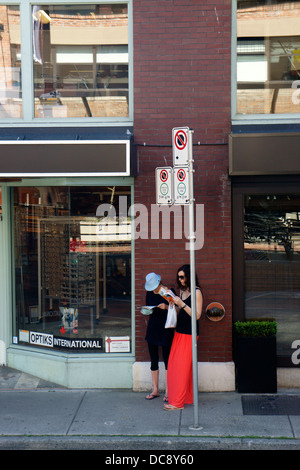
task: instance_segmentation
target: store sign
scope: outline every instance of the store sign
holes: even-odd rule
[[[109,353],[116,352],[130,352],[130,337],[128,336],[112,336],[110,337],[106,336],[105,339],[105,352],[111,352]]]
[[[54,337],[54,346],[58,348],[63,348],[81,350],[97,350],[102,349],[102,338],[84,338],[78,339],[80,338],[70,338]]]
[[[37,332],[31,332],[30,330],[29,337],[29,343],[34,345],[50,347],[53,347],[53,336],[52,334],[48,334]]]
[[[103,342],[102,338],[72,338],[56,337],[53,335],[44,333],[25,330],[19,330],[19,341],[22,342],[28,343],[32,345],[47,347],[55,347],[61,349],[86,350],[102,350],[103,346]]]
[[[101,141],[91,140],[80,140],[76,141],[0,141],[0,177],[24,177],[67,176],[129,176],[132,172],[130,158],[130,140],[105,140]]]

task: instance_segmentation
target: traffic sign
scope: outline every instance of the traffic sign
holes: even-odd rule
[[[156,205],[173,205],[173,169],[170,167],[157,167],[156,170]]]
[[[175,166],[188,164],[189,150],[189,144],[188,139],[189,127],[182,127],[180,128],[172,128],[172,137],[173,159],[173,165]]]
[[[188,205],[190,202],[190,177],[189,166],[182,166],[174,168],[173,180],[174,178],[174,204],[181,205]]]

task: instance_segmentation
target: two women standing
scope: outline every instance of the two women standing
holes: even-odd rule
[[[177,323],[169,357],[167,363],[167,376],[168,404],[164,404],[164,409],[168,411],[183,409],[184,404],[193,404],[193,385],[192,362],[192,339],[191,316],[192,312],[191,303],[190,265],[182,265],[177,272],[177,284],[179,288],[179,296],[174,296],[173,301],[177,308],[178,316]],[[197,329],[197,337],[199,332],[199,328],[198,321],[202,313],[203,299],[198,280],[196,275],[196,307]]]

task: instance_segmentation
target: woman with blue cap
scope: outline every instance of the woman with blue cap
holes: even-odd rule
[[[174,330],[173,328],[165,328],[165,326],[168,310],[168,301],[158,294],[162,286],[161,280],[161,276],[153,272],[146,275],[146,279],[145,288],[147,292],[146,297],[146,305],[154,307],[150,315],[145,338],[148,344],[151,363],[150,369],[151,369],[153,389],[151,393],[145,397],[147,400],[151,400],[160,396],[159,391],[159,347],[162,347],[163,358],[166,371],[172,342]],[[167,389],[165,393],[164,401],[167,401]]]

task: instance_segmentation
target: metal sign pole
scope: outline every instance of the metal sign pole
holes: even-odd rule
[[[199,407],[198,390],[198,371],[197,348],[197,323],[196,300],[195,263],[195,242],[194,219],[194,204],[193,171],[193,143],[192,138],[193,130],[188,130],[189,148],[189,157],[190,179],[190,192],[189,215],[189,224],[190,256],[190,267],[191,289],[191,304],[192,342],[192,349],[193,371],[193,390],[194,412],[194,424],[188,428],[196,430],[202,429],[199,425],[199,418],[198,411]]]

